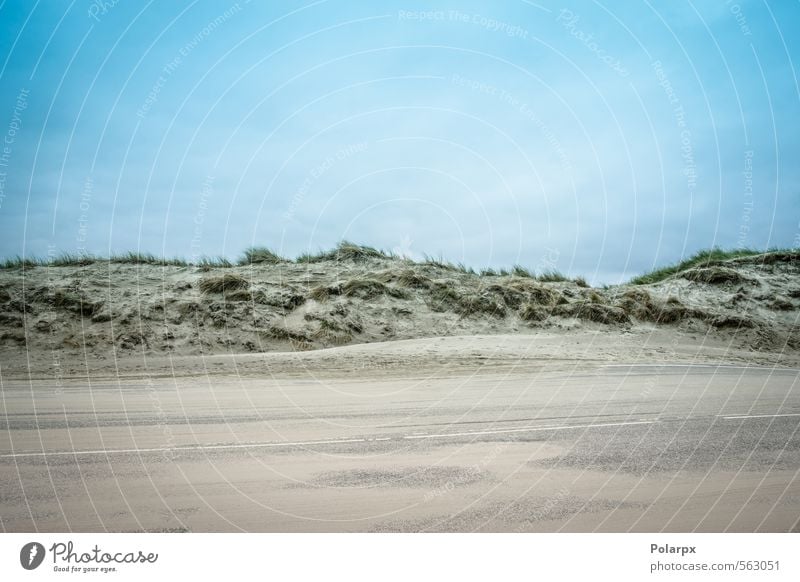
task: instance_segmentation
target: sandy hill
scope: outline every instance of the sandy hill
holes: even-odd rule
[[[0,270],[0,352],[5,370],[44,366],[54,358],[76,358],[87,361],[121,358],[134,354],[174,355],[303,351],[344,345],[438,336],[559,333],[591,329],[614,338],[614,334],[665,329],[694,337],[715,338],[752,351],[790,353],[800,352],[800,252],[776,252],[718,259],[711,255],[620,286],[592,289],[581,280],[569,280],[553,273],[538,277],[524,270],[480,273],[439,261],[413,262],[345,242],[335,250],[289,262],[268,252],[248,254],[245,263],[235,266],[223,261],[190,265],[177,261],[76,259],[40,264],[10,263]]]

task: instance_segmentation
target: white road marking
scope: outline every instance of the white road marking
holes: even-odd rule
[[[785,414],[770,414],[752,415],[730,416],[722,416],[726,420],[747,419],[758,418],[765,418],[788,417],[795,417],[800,416],[800,413],[787,413]]]
[[[688,363],[687,363],[637,363],[633,364],[604,364],[599,367],[604,368],[712,368],[731,369],[756,370],[774,372],[789,371],[800,372],[800,368],[793,368],[778,366],[758,366],[746,365],[742,366],[729,364]]]
[[[109,455],[120,454],[163,453],[214,450],[227,450],[321,445],[362,443],[369,442],[388,441],[396,438],[404,440],[437,439],[531,432],[584,429],[627,426],[648,425],[660,422],[657,420],[642,420],[638,421],[573,425],[556,425],[447,433],[421,434],[416,433],[394,437],[357,438],[309,441],[246,443],[207,445],[185,445],[167,448],[167,447],[96,450],[9,453],[0,455],[0,459],[10,458],[61,456]],[[722,416],[726,420],[784,417],[798,417],[800,413],[729,416]]]
[[[462,436],[475,436],[495,434],[544,431],[607,427],[652,424],[657,421],[635,421],[633,422],[627,422],[596,424],[547,426],[539,427],[526,427],[510,429],[489,430],[454,433],[447,433],[420,435],[407,435],[402,438],[407,439],[420,439],[443,438]]]
[[[345,439],[314,441],[288,442],[246,443],[211,445],[186,445],[171,447],[128,449],[88,450],[75,451],[29,452],[6,454],[0,455],[0,458],[10,458],[43,456],[63,456],[96,455],[125,454],[160,452],[193,451],[277,447],[318,445],[323,444],[334,444],[368,442],[363,438],[356,439]]]

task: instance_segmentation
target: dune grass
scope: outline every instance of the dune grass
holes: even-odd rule
[[[753,249],[742,249],[724,250],[716,247],[709,249],[701,250],[690,257],[678,263],[663,267],[638,276],[631,279],[630,283],[634,285],[640,285],[656,283],[664,280],[672,276],[696,267],[707,267],[712,266],[721,261],[737,258],[758,255],[766,252]],[[767,252],[774,252],[779,251],[779,249],[775,249]]]
[[[99,259],[90,254],[76,253],[63,253],[53,258],[45,264],[52,266],[88,266],[98,261]]]
[[[249,282],[244,278],[237,274],[226,274],[216,277],[207,277],[200,280],[199,285],[200,291],[205,294],[214,293],[219,293],[242,290],[249,288]]]
[[[42,259],[27,257],[17,256],[3,260],[0,264],[0,268],[4,269],[25,268],[32,268],[43,264]]]
[[[232,262],[225,257],[221,256],[215,257],[211,257],[203,256],[194,264],[203,271],[208,271],[217,268],[231,268],[234,266]]]
[[[287,259],[285,259],[270,249],[265,247],[250,247],[244,251],[242,258],[238,261],[239,265],[260,264],[277,264],[287,262]]]
[[[301,264],[306,263],[316,263],[330,261],[342,261],[363,262],[372,259],[392,259],[396,257],[381,250],[368,246],[355,244],[349,241],[343,240],[335,248],[328,251],[321,251],[317,253],[303,253],[297,257],[296,262]]]
[[[203,257],[195,263],[191,263],[180,257],[169,258],[143,252],[129,252],[121,254],[113,254],[107,258],[84,253],[64,253],[52,258],[27,257],[17,256],[0,261],[0,269],[31,268],[39,266],[70,267],[86,266],[99,262],[126,264],[185,267],[194,265],[204,271],[220,268],[258,264],[271,265],[283,263],[309,264],[327,262],[349,262],[362,263],[372,260],[393,260],[403,264],[406,268],[415,266],[428,267],[456,273],[486,277],[507,277],[528,278],[541,282],[573,282],[580,287],[590,287],[585,278],[579,276],[571,279],[554,269],[537,273],[521,265],[515,265],[510,268],[484,268],[478,271],[463,263],[452,263],[443,258],[426,255],[422,261],[417,262],[400,257],[380,249],[343,240],[332,249],[313,253],[303,253],[294,260],[282,257],[267,247],[254,246],[247,249],[235,264],[225,257]],[[718,267],[721,262],[732,259],[763,255],[765,264],[776,261],[800,259],[800,251],[796,249],[783,249],[775,248],[765,251],[747,248],[728,250],[712,248],[699,251],[687,259],[674,264],[659,268],[632,278],[629,283],[633,285],[653,284],[697,268]],[[412,276],[407,271],[408,281],[397,280],[398,285],[410,287],[427,286],[426,278],[420,274]]]
[[[536,279],[541,282],[564,282],[570,280],[564,275],[558,271],[553,269],[549,269],[544,271],[540,274],[536,276]]]
[[[126,253],[117,255],[112,254],[108,260],[113,263],[124,264],[150,265],[159,266],[179,266],[184,267],[190,265],[187,261],[178,257],[171,258],[163,257],[159,257],[151,253],[144,253],[130,251]]]

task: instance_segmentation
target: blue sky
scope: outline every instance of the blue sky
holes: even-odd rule
[[[478,267],[520,264],[584,275],[592,281],[612,283],[710,246],[737,247],[797,246],[800,239],[800,92],[798,86],[800,4],[793,2],[530,2],[519,0],[500,2],[241,2],[138,3],[121,1],[25,2],[7,0],[0,5],[0,140],[0,255],[89,252],[98,254],[134,250],[195,258],[201,255],[237,256],[248,245],[270,246],[289,256],[330,246],[344,238],[418,257],[429,253]]]

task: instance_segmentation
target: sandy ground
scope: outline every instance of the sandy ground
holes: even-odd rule
[[[727,351],[725,344],[676,343],[670,335],[631,334],[612,344],[602,332],[436,338],[347,347],[304,353],[181,358],[170,372],[167,361],[121,363],[122,372],[78,378],[3,378],[3,430],[0,434],[0,522],[5,531],[796,531],[800,528],[800,405],[798,364],[755,362],[763,354]]]

